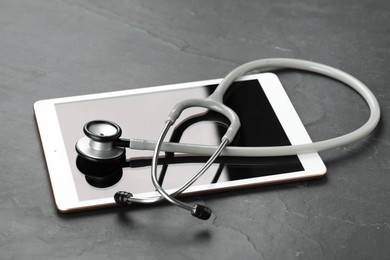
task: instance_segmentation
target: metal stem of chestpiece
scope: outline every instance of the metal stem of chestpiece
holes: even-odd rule
[[[89,140],[89,145],[92,149],[102,151],[109,150],[113,148],[113,142],[99,142],[95,141],[92,139]]]

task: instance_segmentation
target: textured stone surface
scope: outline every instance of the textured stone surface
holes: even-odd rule
[[[388,259],[390,235],[389,116],[390,4],[387,0],[338,1],[334,0],[280,1],[188,1],[168,0],[110,1],[64,0],[44,1],[0,0],[0,218],[0,259],[306,259]],[[221,77],[237,65],[255,59],[268,57],[296,57],[321,62],[344,70],[354,75],[371,87],[381,103],[383,115],[381,124],[375,133],[362,141],[344,148],[335,149],[321,154],[328,167],[328,176],[322,179],[200,197],[192,199],[205,202],[216,213],[210,221],[201,222],[169,205],[138,207],[126,210],[109,209],[70,215],[59,214],[55,209],[32,109],[33,102],[41,99],[193,81]],[[357,95],[330,80],[294,72],[280,72],[280,77],[313,139],[318,140],[347,132],[362,124],[368,115],[366,107]]]

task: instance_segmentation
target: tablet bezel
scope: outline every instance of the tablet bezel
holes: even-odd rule
[[[210,80],[145,88],[86,95],[37,101],[34,105],[34,110],[44,152],[51,184],[57,208],[63,212],[77,211],[100,207],[116,206],[113,197],[80,201],[78,197],[71,169],[56,110],[56,104],[92,100],[103,99],[132,95],[136,95],[164,91],[198,87],[218,84],[222,79]],[[257,79],[258,80],[279,120],[291,144],[302,144],[312,142],[306,130],[278,78],[275,74],[269,73],[262,73],[253,75],[245,76],[239,79],[240,81]],[[318,153],[310,153],[297,155],[304,169],[303,171],[285,173],[221,183],[193,186],[186,191],[187,194],[202,194],[206,192],[212,192],[280,183],[322,177],[326,172],[326,168]],[[138,197],[146,197],[156,195],[155,191],[139,194],[133,194]]]

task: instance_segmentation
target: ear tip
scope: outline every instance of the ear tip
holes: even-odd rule
[[[212,213],[211,209],[205,206],[199,204],[195,204],[193,210],[191,212],[192,215],[200,219],[205,220],[209,219]]]
[[[131,204],[131,202],[130,198],[134,196],[130,193],[125,191],[119,191],[115,193],[114,198],[115,202],[119,205],[126,206]]]

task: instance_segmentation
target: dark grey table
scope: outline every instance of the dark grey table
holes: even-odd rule
[[[390,259],[390,160],[389,121],[390,87],[390,2],[386,0],[342,1],[330,0],[304,1],[161,1],[155,0],[139,1],[43,1],[1,0],[0,5],[0,218],[0,259],[375,259]],[[198,221],[179,209],[166,204],[128,209],[109,209],[70,215],[59,214],[55,208],[32,108],[33,102],[42,99],[194,81],[221,77],[238,65],[251,60],[269,57],[292,57],[317,61],[345,70],[365,82],[377,96],[382,108],[382,120],[377,130],[365,139],[352,145],[320,153],[328,168],[327,178],[198,197],[191,201],[204,201],[216,214],[208,221]],[[364,123],[368,116],[367,107],[356,94],[333,81],[304,73],[285,71],[278,74],[314,141],[346,133]]]

